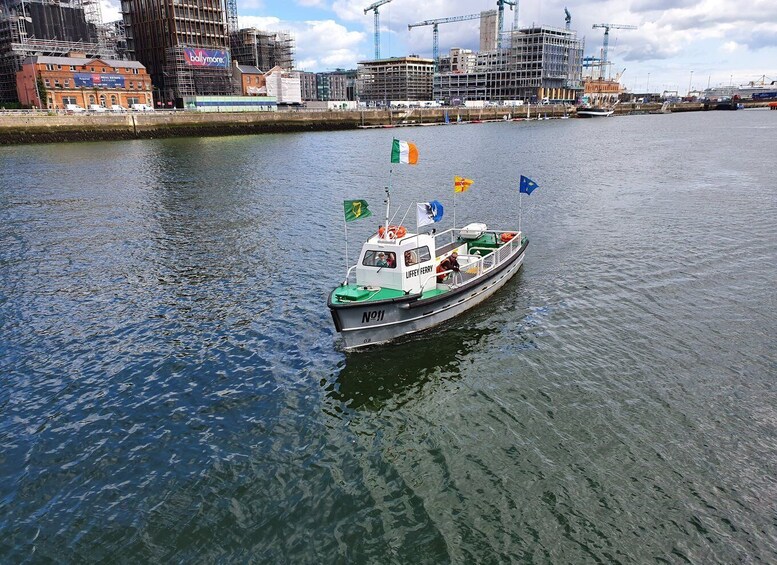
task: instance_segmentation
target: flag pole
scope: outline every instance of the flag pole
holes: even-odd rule
[[[346,272],[346,277],[344,281],[347,285],[347,279],[349,266],[348,251],[348,242],[347,221],[344,214],[345,239],[345,250]]]
[[[521,230],[522,208],[522,194],[523,193],[519,192],[519,225],[518,223],[519,233]]]

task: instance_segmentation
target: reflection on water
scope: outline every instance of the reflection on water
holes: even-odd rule
[[[333,382],[322,382],[330,398],[356,410],[379,410],[386,406],[396,410],[409,401],[424,396],[428,384],[437,381],[453,381],[460,377],[460,368],[470,354],[493,330],[476,330],[452,329],[443,327],[398,340],[390,347],[373,347],[347,354],[341,370],[333,376]]]

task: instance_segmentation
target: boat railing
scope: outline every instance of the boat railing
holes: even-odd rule
[[[342,283],[342,286],[347,286],[350,276],[357,266],[358,265],[353,265],[348,269],[344,279]]]

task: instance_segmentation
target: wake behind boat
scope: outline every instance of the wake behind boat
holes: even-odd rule
[[[349,266],[344,281],[329,294],[328,304],[336,330],[342,334],[346,350],[387,342],[401,336],[429,328],[459,315],[490,297],[518,272],[524,260],[528,239],[520,230],[520,214],[517,228],[509,225],[506,229],[489,229],[485,223],[472,223],[460,228],[452,228],[441,232],[421,233],[419,228],[439,221],[443,215],[442,205],[436,201],[417,204],[416,231],[411,233],[403,226],[389,225],[390,190],[386,188],[387,198],[386,222],[362,245],[356,264]],[[364,200],[344,201],[346,222],[371,215]],[[530,194],[538,185],[522,175],[519,193]],[[473,181],[456,176],[454,183],[454,193],[466,191]],[[418,153],[410,143],[409,155]]]

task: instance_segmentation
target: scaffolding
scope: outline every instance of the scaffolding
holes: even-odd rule
[[[233,59],[241,64],[250,65],[266,71],[277,66],[291,71],[294,67],[294,60],[295,40],[289,32],[285,31],[272,32],[259,30],[255,28],[245,28],[230,34],[230,46]]]
[[[98,0],[0,0],[0,102],[14,102],[18,100],[16,89],[16,74],[25,58],[33,55],[64,56],[73,51],[78,51],[89,57],[112,58],[116,55],[106,43]]]
[[[201,95],[230,95],[232,91],[226,11],[228,6],[223,0],[122,0],[122,13],[126,28],[127,49],[133,57],[145,65],[158,92],[156,98],[170,102],[176,101],[180,104],[184,97]],[[206,50],[205,56],[217,55],[225,61],[217,65],[207,64],[195,64],[185,56],[193,50]]]

